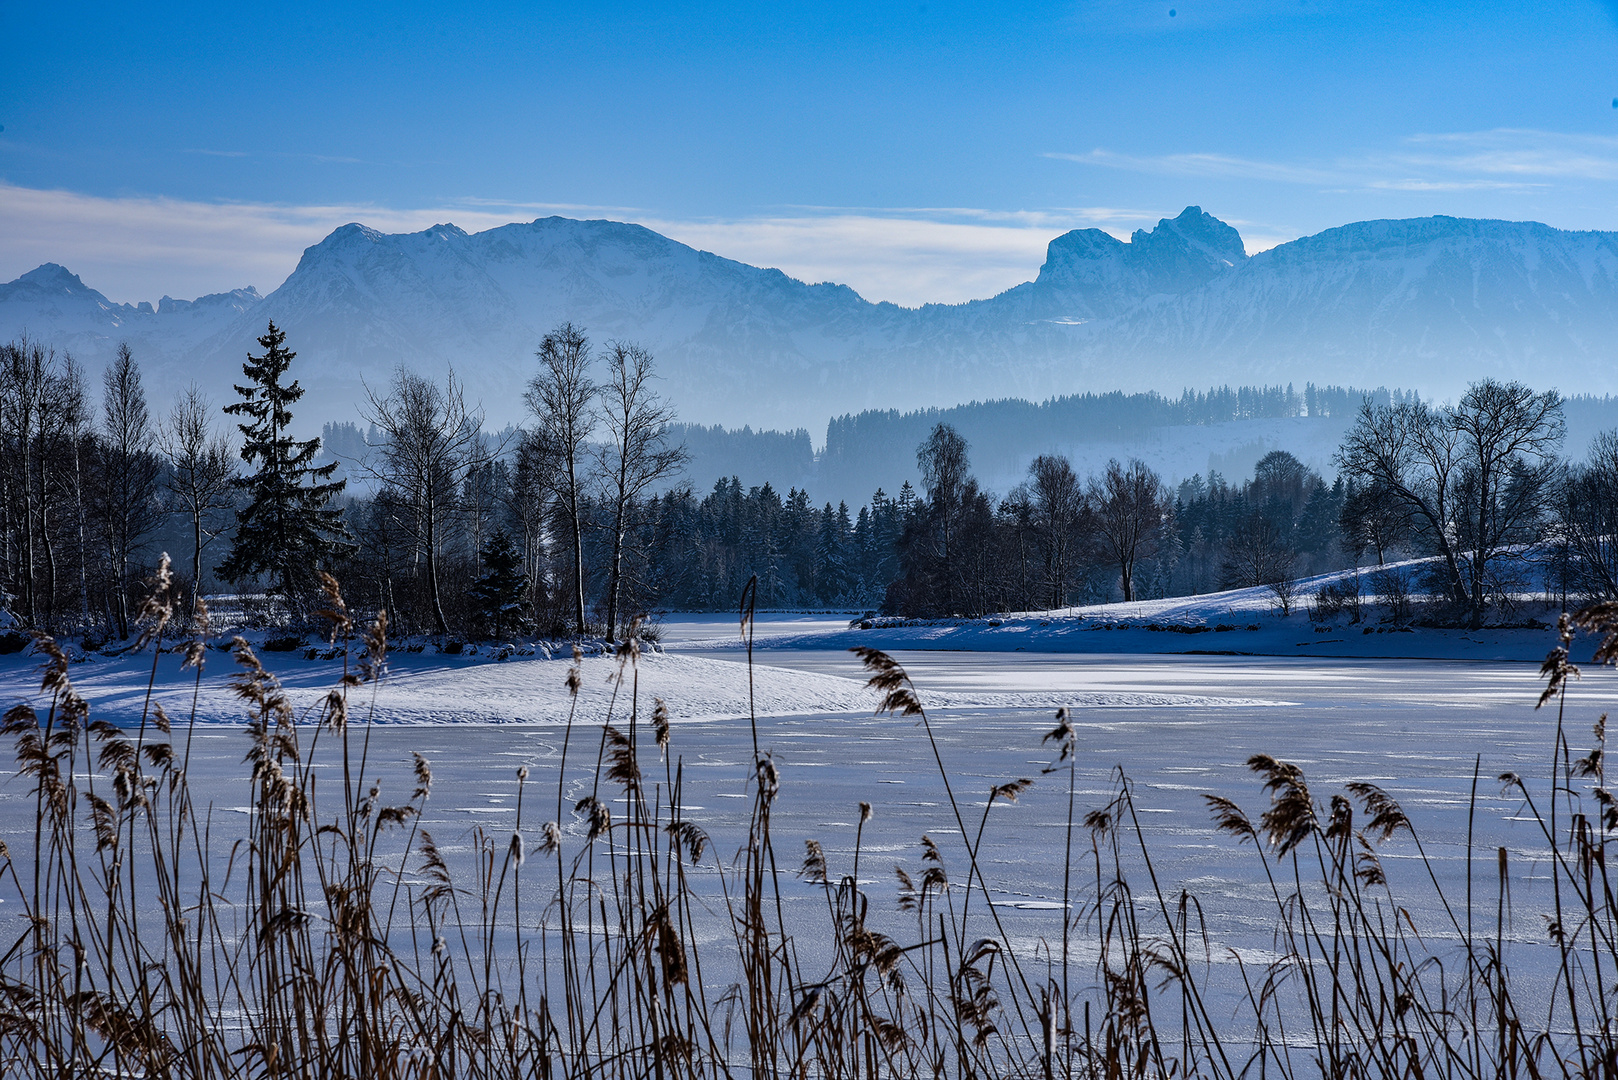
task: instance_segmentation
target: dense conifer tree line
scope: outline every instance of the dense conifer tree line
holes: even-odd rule
[[[941,414],[863,414],[844,423],[909,430],[921,486],[876,487],[862,506],[816,501],[801,479],[723,477],[701,492],[681,484],[685,434],[718,439],[717,429],[684,428],[658,391],[653,357],[630,343],[593,344],[581,328],[561,325],[538,346],[523,425],[491,434],[456,380],[401,370],[361,408],[361,425],[328,426],[326,444],[290,436],[301,388],[287,335],[272,325],[245,366],[237,401],[215,404],[190,390],[166,414],[146,400],[138,359],[125,349],[103,375],[97,402],[73,359],[31,339],[0,345],[0,567],[9,611],[19,623],[99,639],[126,638],[143,577],[168,549],[186,589],[231,592],[240,610],[283,622],[306,616],[316,570],[338,572],[355,602],[387,608],[397,631],[452,638],[623,633],[637,614],[663,609],[727,609],[755,575],[760,606],[947,618],[1268,585],[1283,610],[1302,600],[1293,582],[1316,573],[1363,565],[1379,590],[1433,598],[1431,605],[1475,624],[1530,594],[1618,598],[1618,432],[1601,437],[1584,462],[1561,459],[1564,399],[1511,384],[1479,382],[1455,406],[1433,407],[1412,396],[1316,387],[1064,399],[1066,410],[1122,409],[1115,422],[1209,422],[1234,415],[1335,415],[1354,419],[1329,480],[1282,450],[1264,456],[1250,477],[1194,476],[1172,488],[1140,461],[1117,462],[1084,477],[1060,454],[1039,455],[1012,491],[988,492],[973,475],[973,444]],[[1418,572],[1386,566],[1431,555]]]

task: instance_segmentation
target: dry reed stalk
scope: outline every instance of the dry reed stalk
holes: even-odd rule
[[[847,873],[812,836],[798,875],[817,891],[828,942],[824,967],[805,968],[775,854],[774,807],[795,794],[791,776],[761,744],[760,717],[751,712],[750,808],[732,860],[682,810],[683,764],[667,707],[656,701],[643,762],[635,634],[619,649],[614,700],[602,726],[589,795],[566,805],[573,713],[562,731],[554,819],[526,827],[527,767],[517,773],[517,816],[510,832],[474,831],[469,852],[452,861],[421,822],[432,788],[431,765],[417,754],[410,798],[388,805],[350,694],[386,675],[386,616],[361,627],[328,577],[321,612],[345,659],[336,687],[304,717],[244,640],[234,643],[233,691],[248,713],[249,817],[231,845],[194,795],[188,774],[204,655],[199,637],[177,648],[198,679],[183,737],[149,688],[140,727],[128,733],[91,715],[59,646],[38,636],[46,711],[18,705],[0,722],[37,809],[31,851],[0,850],[0,879],[23,914],[18,934],[0,954],[0,1052],[8,1071],[60,1076],[669,1077],[811,1076],[832,1078],[1237,1076],[1604,1076],[1618,1071],[1610,986],[1618,974],[1618,903],[1606,870],[1618,803],[1605,784],[1605,717],[1594,726],[1595,748],[1575,760],[1559,723],[1549,798],[1515,773],[1502,778],[1536,824],[1556,887],[1548,933],[1558,961],[1550,1000],[1520,1000],[1509,953],[1511,859],[1498,849],[1493,933],[1475,934],[1469,871],[1464,919],[1444,891],[1414,824],[1383,787],[1357,782],[1321,801],[1296,765],[1262,754],[1249,761],[1269,802],[1253,817],[1229,796],[1207,796],[1215,831],[1251,847],[1274,907],[1276,960],[1214,965],[1220,946],[1195,895],[1160,882],[1128,778],[1117,771],[1112,800],[1080,817],[1076,804],[1077,732],[1065,712],[1044,736],[1068,774],[1059,958],[1046,950],[1047,978],[1028,976],[1038,958],[1010,938],[993,903],[975,913],[974,891],[986,902],[990,809],[1020,800],[1032,781],[1012,776],[990,787],[977,827],[969,831],[929,718],[903,667],[874,650],[860,654],[887,712],[919,718],[967,856],[963,880],[952,882],[942,850],[924,835],[919,872],[899,868],[896,923],[874,912],[858,875],[870,805],[861,802]],[[1416,927],[1378,855],[1382,845],[1409,842],[1455,939],[1449,946]],[[1598,662],[1618,660],[1618,608],[1591,608],[1563,622],[1541,702],[1566,711],[1574,628],[1601,635]],[[144,641],[160,647],[176,603],[162,574],[142,612]],[[320,753],[341,760],[341,779],[316,786]],[[1089,835],[1089,869],[1075,872],[1074,834]],[[1093,980],[1080,977],[1079,948],[1094,949]],[[750,646],[752,585],[740,621]],[[576,709],[580,657],[566,676]]]

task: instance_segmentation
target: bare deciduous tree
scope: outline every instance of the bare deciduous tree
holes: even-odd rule
[[[12,457],[4,474],[9,492],[5,504],[8,510],[15,509],[18,519],[6,532],[19,540],[18,549],[6,551],[12,579],[17,583],[22,617],[33,624],[43,605],[36,596],[37,564],[36,544],[39,534],[36,509],[36,491],[32,483],[50,371],[55,361],[54,351],[38,341],[23,337],[0,348],[0,423],[8,435]]]
[[[1377,481],[1353,485],[1345,498],[1338,521],[1344,547],[1358,561],[1368,550],[1374,554],[1378,566],[1384,565],[1390,552],[1407,548],[1411,537],[1411,510],[1405,503],[1394,497]]]
[[[1061,607],[1066,601],[1070,553],[1084,507],[1084,495],[1079,481],[1066,457],[1048,454],[1037,457],[1030,467],[1030,494],[1036,527],[1039,531],[1045,555],[1045,575],[1050,608]]]
[[[1337,455],[1338,464],[1353,478],[1378,485],[1386,496],[1405,506],[1444,561],[1447,590],[1453,602],[1479,625],[1489,598],[1490,562],[1537,517],[1554,474],[1553,453],[1564,435],[1560,397],[1553,391],[1537,393],[1520,384],[1484,380],[1472,386],[1456,406],[1434,409],[1420,402],[1375,406],[1368,399]]]
[[[236,459],[223,432],[216,430],[212,422],[214,406],[195,384],[190,385],[174,405],[161,432],[162,451],[170,466],[168,489],[180,511],[189,516],[193,540],[191,612],[196,612],[196,601],[201,589],[201,561],[203,548],[223,531],[226,523],[215,515],[231,508]]]
[[[466,407],[463,388],[450,370],[443,388],[420,376],[400,368],[387,395],[368,389],[364,418],[384,436],[384,442],[362,466],[366,472],[392,490],[405,517],[401,524],[414,540],[417,552],[423,557],[436,633],[447,636],[449,629],[443,606],[438,573],[444,529],[458,508],[463,479],[483,445],[480,435],[483,419],[481,411]]]
[[[1089,481],[1088,496],[1098,541],[1103,553],[1119,570],[1123,600],[1134,600],[1133,576],[1138,562],[1156,553],[1161,532],[1172,510],[1158,475],[1138,459],[1131,460],[1127,468],[1114,459],[1110,461],[1102,478]]]
[[[36,450],[30,457],[32,476],[27,479],[29,494],[25,501],[37,526],[43,574],[38,590],[43,603],[44,626],[55,626],[57,593],[60,584],[59,517],[77,521],[80,542],[80,584],[84,584],[82,513],[72,513],[83,506],[78,498],[77,471],[69,463],[77,461],[77,450],[91,424],[81,368],[70,355],[63,355],[59,366],[51,362],[38,386],[39,404]]]
[[[1486,380],[1473,384],[1448,416],[1463,450],[1465,467],[1458,506],[1463,516],[1457,533],[1469,549],[1470,607],[1472,625],[1480,625],[1486,604],[1491,560],[1507,544],[1535,539],[1532,527],[1539,522],[1557,465],[1556,454],[1565,433],[1560,395],[1553,390],[1537,393],[1521,383]]]
[[[544,576],[546,542],[551,502],[556,496],[555,487],[556,467],[542,432],[524,431],[517,443],[511,486],[508,493],[507,513],[522,527],[524,566],[529,602],[537,614],[539,605],[546,595]]]
[[[598,457],[610,505],[610,547],[606,604],[606,637],[614,641],[617,633],[623,552],[629,513],[637,499],[654,483],[677,472],[689,458],[684,448],[667,443],[667,426],[674,420],[674,410],[651,388],[654,375],[652,354],[637,345],[612,342],[607,352],[608,379],[601,389],[601,414],[610,439],[601,446]]]
[[[1289,539],[1269,516],[1258,511],[1250,513],[1230,537],[1222,567],[1223,584],[1227,587],[1242,588],[1266,586],[1281,605],[1283,615],[1288,614],[1297,588],[1293,576],[1297,555]]]
[[[1594,439],[1586,462],[1569,467],[1558,494],[1557,520],[1560,539],[1567,544],[1583,576],[1583,588],[1609,599],[1618,599],[1618,431],[1609,430],[1601,433]]]
[[[1404,505],[1421,526],[1423,532],[1444,560],[1446,583],[1452,600],[1463,606],[1468,600],[1450,530],[1455,490],[1462,466],[1455,434],[1443,415],[1418,401],[1377,406],[1367,399],[1335,458],[1342,469],[1352,477],[1378,486],[1386,497]]]
[[[544,337],[536,354],[541,368],[530,383],[524,400],[538,422],[540,436],[559,473],[555,489],[569,528],[572,560],[571,588],[576,632],[582,635],[585,631],[583,531],[585,507],[584,445],[596,421],[595,403],[598,389],[589,377],[590,346],[582,330],[565,322]]]

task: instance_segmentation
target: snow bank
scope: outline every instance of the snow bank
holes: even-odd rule
[[[872,620],[868,628],[818,629],[797,633],[775,630],[757,640],[756,649],[827,650],[864,646],[888,650],[956,650],[980,652],[1079,653],[1173,653],[1354,658],[1421,658],[1539,662],[1556,643],[1553,629],[1530,626],[1485,628],[1478,630],[1419,628],[1384,624],[1376,596],[1368,594],[1374,569],[1417,571],[1430,559],[1417,559],[1378,568],[1332,572],[1296,581],[1291,614],[1282,617],[1275,595],[1266,585],[1202,595],[1071,607],[1040,612],[1020,612],[973,619],[923,620]],[[1318,589],[1359,573],[1363,590],[1361,623],[1351,622],[1348,613],[1317,622],[1307,615]],[[687,635],[670,647],[680,650],[734,650],[743,647],[733,630],[722,636]],[[1594,640],[1575,642],[1575,659],[1588,659]]]
[[[654,699],[663,698],[677,724],[746,717],[750,699],[760,717],[873,712],[878,699],[862,679],[755,664],[750,683],[747,665],[736,660],[676,654],[646,654],[636,666],[621,668],[616,658],[585,658],[575,717],[581,722],[598,722],[611,716],[627,723],[631,695],[637,691],[643,718],[649,715]],[[564,683],[569,662],[538,659],[485,664],[451,657],[406,655],[396,659],[388,678],[378,686],[358,689],[351,695],[350,717],[389,723],[562,723],[576,707]],[[1015,709],[1262,706],[1283,703],[1259,698],[1068,689],[1045,692],[931,692],[922,690],[922,700],[930,709],[1001,708]],[[126,724],[139,722],[151,665],[150,654],[74,665],[71,675],[79,692],[91,703],[93,715]],[[281,677],[288,697],[301,710],[316,710],[341,671],[339,662],[271,657],[265,663]],[[214,652],[198,695],[198,716],[210,721],[243,722],[247,714],[228,689],[224,657]],[[176,721],[188,714],[195,680],[178,669],[178,657],[166,656],[160,659],[156,695]],[[38,659],[18,657],[0,666],[0,703],[38,699]]]

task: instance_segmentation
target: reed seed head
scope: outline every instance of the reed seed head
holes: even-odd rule
[[[412,751],[414,762],[413,769],[417,785],[413,793],[413,798],[424,799],[429,796],[432,783],[432,771],[428,761],[421,753]]]
[[[827,867],[824,852],[820,844],[814,839],[805,839],[806,854],[804,860],[797,873],[800,878],[815,884],[824,884],[827,880]]]
[[[779,790],[779,773],[776,765],[770,755],[766,754],[759,758],[756,764],[756,772],[759,794],[767,802],[773,800]]]
[[[670,739],[670,713],[663,698],[654,698],[653,722],[656,742],[661,753],[666,752]]]

